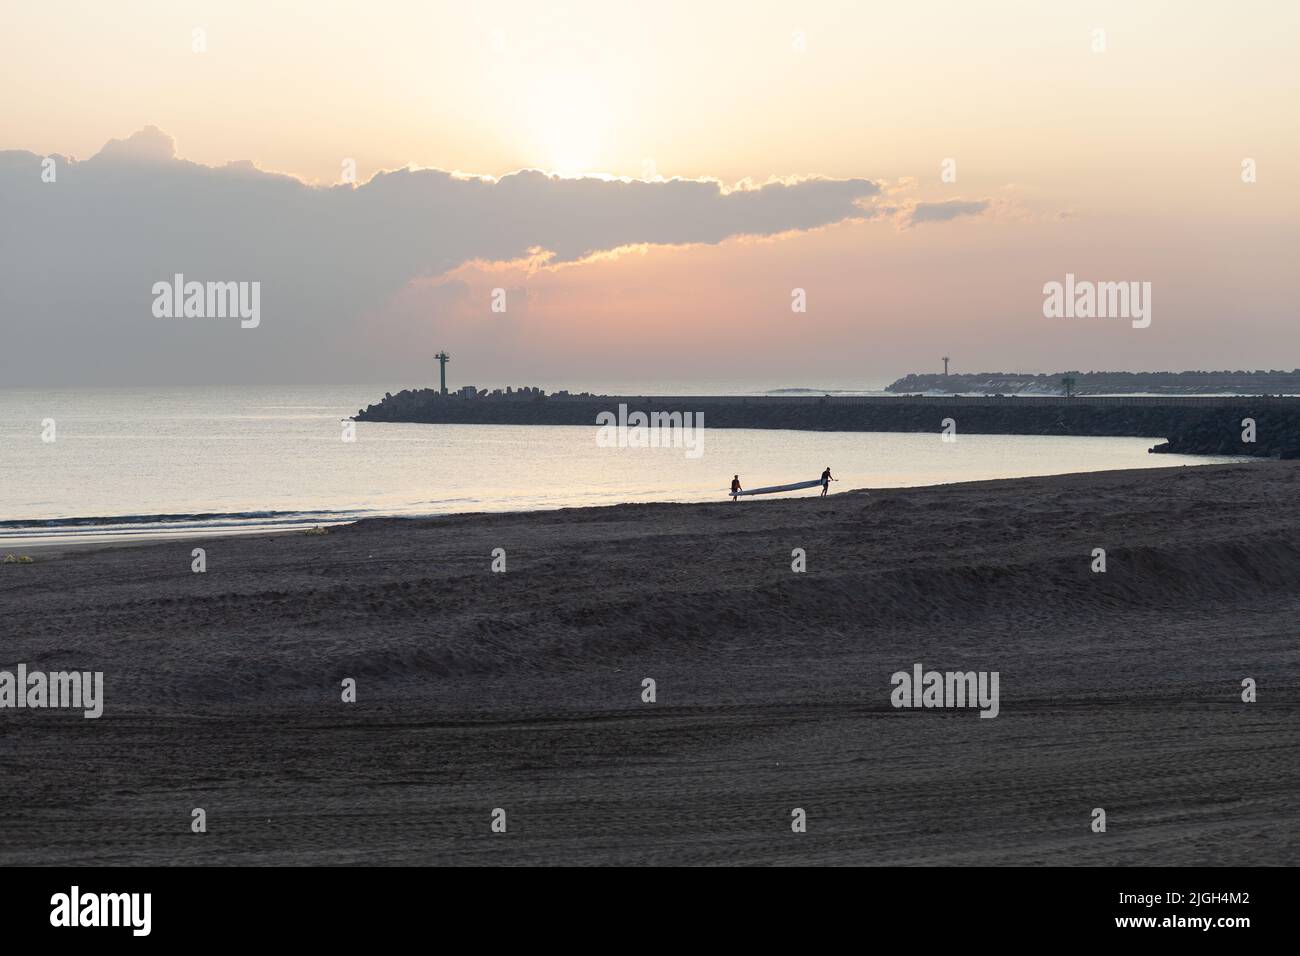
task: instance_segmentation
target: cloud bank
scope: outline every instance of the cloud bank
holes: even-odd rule
[[[441,276],[470,261],[501,262],[542,255],[551,263],[570,262],[629,245],[715,244],[735,236],[768,236],[872,216],[881,187],[870,179],[804,179],[729,190],[716,181],[567,179],[526,170],[496,179],[466,177],[435,169],[407,169],[379,174],[364,184],[318,187],[240,161],[216,168],[179,159],[171,137],[152,127],[108,144],[88,161],[0,150],[0,330],[0,380],[9,385],[357,381],[356,355],[369,350],[370,319],[413,280]],[[151,288],[178,273],[199,282],[261,282],[261,323],[257,329],[240,329],[237,319],[155,318]],[[399,350],[392,368],[403,368]]]

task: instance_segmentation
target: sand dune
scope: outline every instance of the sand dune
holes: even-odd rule
[[[36,564],[0,566],[6,636],[0,665],[105,671],[106,704],[99,721],[56,712],[0,710],[0,862],[559,863],[1296,863],[1300,674],[1300,467],[1285,461],[1240,465],[1120,472],[714,505],[636,505],[539,513],[364,522],[319,536],[291,534],[40,555]],[[970,710],[894,710],[889,676],[918,662],[935,669],[1000,672],[1000,716],[986,721]],[[190,833],[191,808],[206,808],[210,832]],[[507,808],[508,833],[489,832],[492,808]],[[1092,808],[1107,808],[1108,832],[1089,832]],[[207,548],[208,573],[190,572],[194,546]],[[790,832],[793,807],[807,809],[808,833]],[[340,702],[342,678],[357,680],[357,703]],[[1259,701],[1240,701],[1242,678],[1258,681]],[[1093,548],[1106,548],[1107,573],[1090,571]],[[492,549],[506,549],[507,573],[491,573]],[[791,573],[793,548],[807,551],[807,573]],[[656,680],[657,702],[641,702],[644,677]]]

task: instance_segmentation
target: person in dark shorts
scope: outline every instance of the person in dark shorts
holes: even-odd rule
[[[821,496],[825,497],[828,491],[829,483],[832,480],[839,480],[833,478],[831,474],[831,470],[828,465],[821,476],[822,486]]]

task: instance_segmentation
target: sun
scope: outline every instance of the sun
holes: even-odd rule
[[[528,117],[530,148],[542,168],[563,176],[575,176],[603,172],[606,161],[608,107],[600,85],[580,75],[560,75],[540,82],[530,91]]]
[[[600,172],[601,143],[599,136],[577,122],[569,124],[562,124],[548,133],[546,150],[549,170],[563,176],[578,176],[586,174]]]

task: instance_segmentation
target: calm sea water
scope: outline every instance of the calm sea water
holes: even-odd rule
[[[1149,438],[1076,438],[961,435],[955,443],[941,442],[938,435],[705,429],[702,456],[692,460],[679,448],[603,448],[596,445],[596,426],[489,426],[356,423],[355,442],[343,442],[342,420],[397,386],[169,388],[0,391],[0,546],[164,534],[218,533],[312,525],[380,515],[429,515],[453,512],[519,510],[648,501],[722,501],[735,472],[749,488],[812,479],[829,465],[840,482],[831,488],[894,487],[1084,471],[1207,463],[1232,459],[1148,455]],[[635,383],[624,390],[644,394],[742,392],[735,384],[678,386],[669,383]],[[54,421],[55,441],[42,442],[43,421]]]

